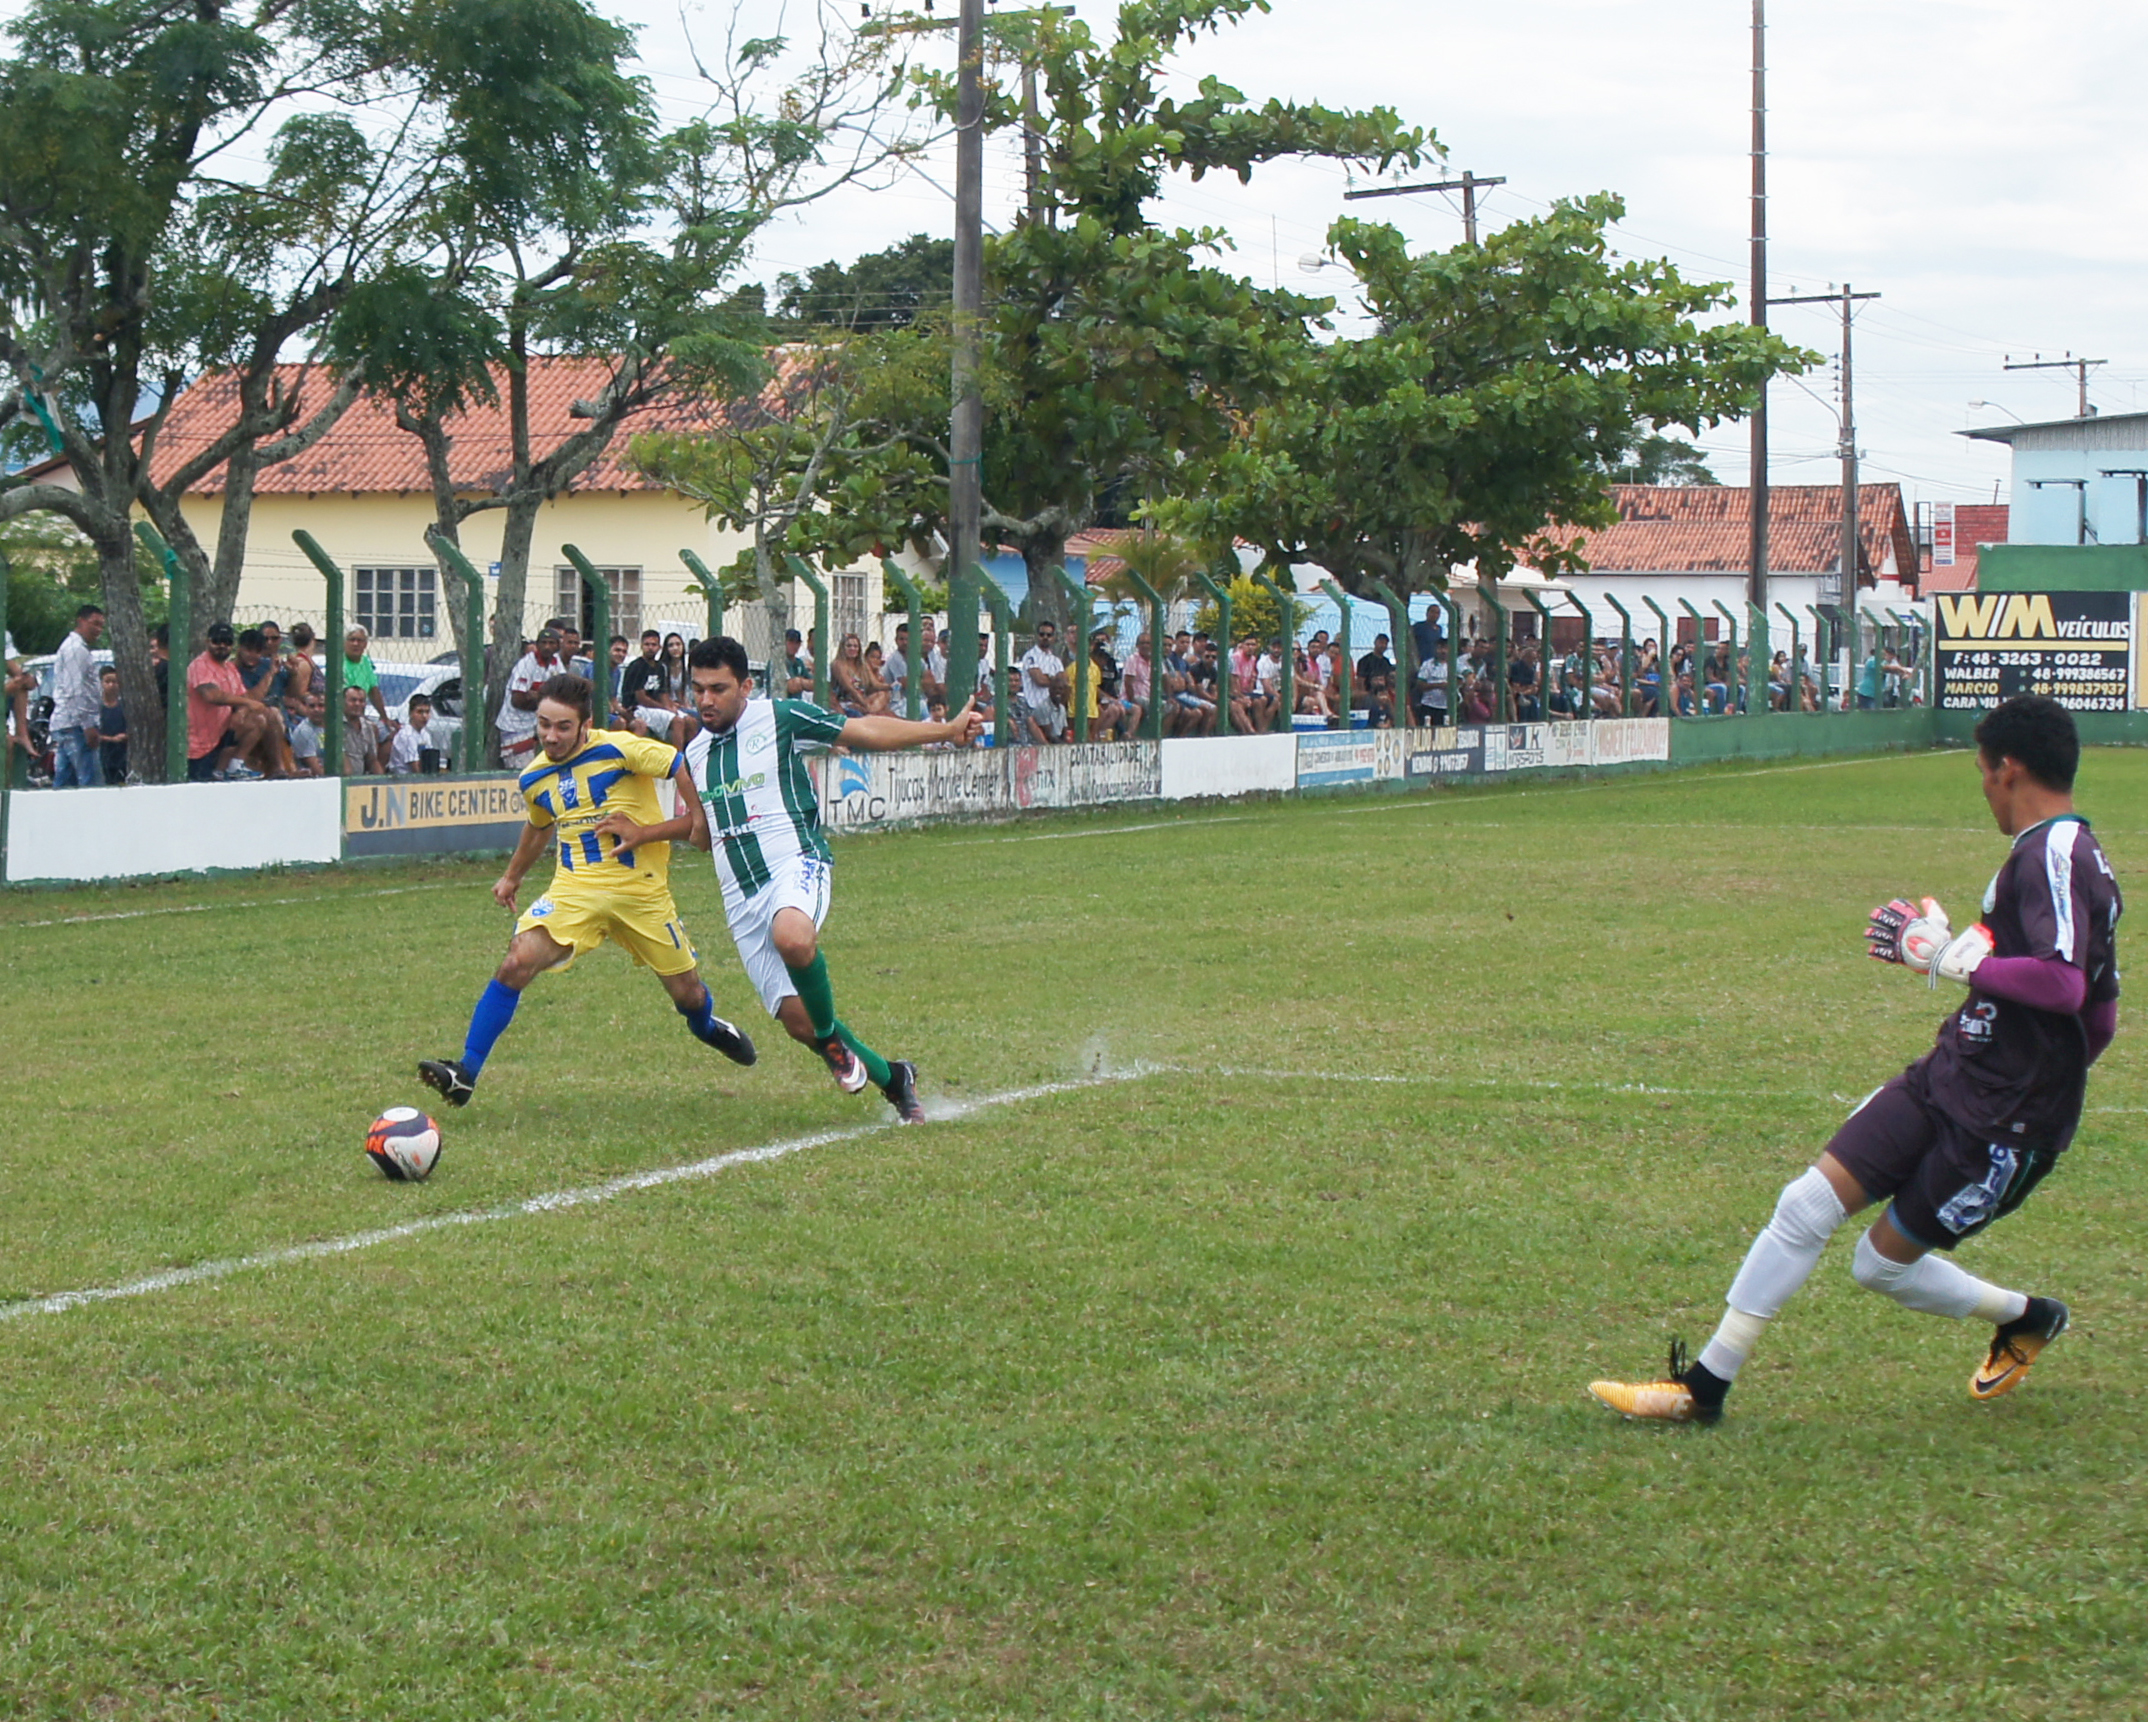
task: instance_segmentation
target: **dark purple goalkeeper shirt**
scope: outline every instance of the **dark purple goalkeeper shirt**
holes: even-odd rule
[[[1921,1063],[1928,1094],[1941,1111],[1985,1140],[2059,1150],[2070,1141],[2081,1115],[2087,1068],[2100,1044],[2091,1046],[2090,1019],[2110,1020],[2120,990],[2115,938],[2123,902],[2112,868],[2085,820],[2068,813],[2021,832],[1986,893],[1981,918],[1993,937],[1993,961],[2025,958],[2076,968],[2083,978],[2082,1003],[2072,1011],[2041,1008],[1972,985],[1965,1003],[1941,1025],[1934,1050]]]

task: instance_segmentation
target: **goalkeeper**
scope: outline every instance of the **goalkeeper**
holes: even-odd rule
[[[2020,1206],[2069,1145],[2081,1115],[2087,1070],[2116,1033],[2118,986],[2115,934],[2123,903],[2110,863],[2071,799],[2080,746],[2070,713],[2045,696],[2018,695],[1989,712],[1975,730],[1984,797],[2012,849],[1984,895],[1981,922],[1957,933],[1935,901],[1895,901],[1873,912],[1866,936],[1872,956],[1969,989],[1966,1000],[1942,1023],[1934,1049],[1860,1104],[1809,1170],[1788,1185],[1729,1288],[1723,1322],[1690,1367],[1674,1342],[1669,1379],[1643,1383],[1595,1381],[1590,1392],[1626,1417],[1714,1423],[1736,1376],[1768,1324],[1812,1272],[1829,1237],[1850,1215],[1877,1202],[1888,1207],[1855,1246],[1855,1281],[1919,1313],[1990,1322],[1996,1331],[1968,1391],[1982,1401],[2010,1392],[2069,1321],[2065,1304],[1980,1280],[1953,1262],[1953,1248]]]

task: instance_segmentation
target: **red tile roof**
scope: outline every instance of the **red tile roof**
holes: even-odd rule
[[[1750,492],[1741,486],[1612,486],[1621,519],[1610,527],[1583,534],[1581,554],[1595,572],[1738,572],[1748,567]],[[1783,574],[1833,571],[1839,563],[1842,489],[1838,486],[1771,486],[1769,492],[1769,565]],[[1860,537],[1865,571],[1875,573],[1886,569],[1891,551],[1894,567],[1904,582],[1914,582],[1919,560],[1898,484],[1861,485],[1858,490]],[[1555,528],[1554,536],[1572,538],[1572,529]]]
[[[397,427],[392,405],[362,396],[318,443],[302,454],[259,471],[257,494],[430,492],[422,447],[417,437]],[[624,464],[628,442],[634,434],[660,430],[705,430],[744,423],[781,407],[785,389],[799,373],[778,354],[777,374],[756,400],[713,403],[683,392],[667,391],[623,421],[605,450],[572,483],[580,491],[645,492],[665,488]],[[587,423],[574,404],[600,394],[612,371],[602,358],[543,358],[531,360],[529,385],[532,452],[539,459]],[[449,420],[451,475],[459,489],[490,492],[503,486],[512,461],[504,372],[495,372],[499,404],[475,407]],[[193,384],[177,399],[159,437],[153,468],[160,480],[209,443],[230,421],[235,381],[229,373],[214,373]],[[300,394],[300,419],[326,401],[334,385],[326,371],[280,366],[284,383]],[[195,494],[219,494],[225,482],[222,467],[195,486]]]
[[[1920,581],[1920,591],[1975,591],[1979,545],[2008,542],[2010,504],[1957,505],[1955,511],[1956,563],[1951,567],[1928,567]]]

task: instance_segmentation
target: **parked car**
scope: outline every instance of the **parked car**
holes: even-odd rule
[[[431,700],[433,712],[427,731],[438,738],[435,745],[451,756],[462,728],[463,708],[461,675],[458,655],[449,653],[425,665],[377,664],[380,692],[390,718],[399,724],[407,723],[410,698],[422,692]]]

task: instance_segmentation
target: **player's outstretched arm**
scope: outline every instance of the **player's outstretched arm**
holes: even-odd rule
[[[607,813],[593,828],[596,834],[613,836],[621,848],[631,849],[655,842],[690,842],[704,851],[709,847],[705,814],[695,790],[690,771],[682,755],[673,768],[680,809],[671,819],[644,826],[620,810]]]
[[[985,722],[973,696],[960,711],[944,722],[914,721],[885,715],[851,719],[845,723],[839,739],[841,746],[862,751],[891,751],[950,741],[968,747],[980,736]]]
[[[510,911],[514,909],[521,884],[527,873],[547,844],[548,836],[546,828],[526,823],[518,839],[516,847],[503,874],[492,889],[496,902]]]

